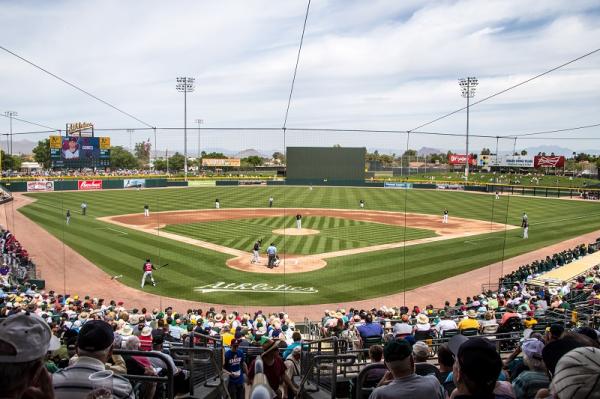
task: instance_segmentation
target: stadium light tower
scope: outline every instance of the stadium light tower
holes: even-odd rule
[[[466,152],[465,175],[465,179],[468,180],[469,172],[469,120],[470,102],[470,98],[475,97],[475,90],[478,83],[477,78],[473,77],[468,77],[459,79],[459,84],[461,91],[462,97],[465,97],[467,100],[467,108],[466,139]]]
[[[9,138],[10,136],[10,141],[7,145],[7,151],[12,157],[13,150],[12,152],[13,142],[12,119],[12,118],[18,116],[18,113],[15,111],[8,111],[4,112],[5,116],[9,117],[10,123],[10,131]]]
[[[196,119],[195,121],[198,125],[198,139],[197,150],[198,172],[198,176],[200,173],[200,169],[201,149],[201,145],[200,147],[201,141],[200,143],[201,134],[200,136],[201,130],[201,126],[204,122],[204,120],[202,119]]]
[[[134,152],[133,150],[132,139],[132,135],[134,131],[134,129],[126,129],[127,133],[129,133],[129,150],[132,154]]]
[[[176,77],[176,87],[177,91],[184,93],[184,180],[187,181],[188,168],[187,163],[187,105],[187,92],[193,92],[194,88],[194,78],[188,77]]]

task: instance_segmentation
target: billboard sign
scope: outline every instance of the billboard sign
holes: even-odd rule
[[[215,159],[207,159],[203,158],[202,161],[202,166],[213,167],[240,167],[242,161],[238,158]]]
[[[504,167],[534,168],[534,156],[524,156],[516,155],[514,156],[504,156],[500,158],[499,166]]]
[[[125,179],[124,182],[124,188],[141,188],[146,186],[146,180],[144,179]]]
[[[27,184],[27,192],[45,192],[54,191],[54,181],[28,181]]]
[[[103,186],[103,181],[101,180],[81,180],[79,181],[78,182],[78,190],[102,190]]]
[[[564,167],[565,163],[565,156],[534,156],[534,168],[551,167]]]
[[[448,163],[451,165],[465,165],[466,163],[467,156],[463,154],[450,154],[448,158]],[[469,155],[469,165],[476,165],[476,159],[471,155]]]
[[[413,187],[412,184],[413,183],[397,182],[384,182],[384,187],[386,188],[405,189],[410,189]]]

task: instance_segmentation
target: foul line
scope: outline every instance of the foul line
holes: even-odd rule
[[[99,230],[103,229],[106,230],[110,230],[114,231],[123,235],[129,235],[127,234],[129,233],[125,232],[111,228],[112,227],[98,227],[100,228],[95,228],[95,230]]]

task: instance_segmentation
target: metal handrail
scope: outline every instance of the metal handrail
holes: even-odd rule
[[[128,350],[116,349],[112,352],[117,355],[149,357],[161,359],[166,366],[167,371],[167,375],[164,377],[157,376],[135,375],[126,374],[121,376],[129,380],[134,381],[150,382],[165,383],[167,390],[167,397],[170,399],[174,399],[174,380],[173,376],[175,371],[172,367],[171,362],[169,362],[168,355],[160,352],[150,351]]]
[[[388,369],[384,363],[371,363],[362,368],[357,377],[356,394],[356,399],[362,399],[363,390],[368,389],[363,387],[365,375],[368,371],[375,369]]]
[[[317,355],[312,358],[310,365],[307,371],[304,375],[299,385],[299,391],[297,396],[299,397],[306,391],[305,385],[312,373],[313,368],[318,367],[324,362],[331,361],[332,365],[332,369],[331,376],[332,380],[331,389],[331,398],[336,398],[337,366],[346,367],[353,366],[358,358],[354,355],[335,355]],[[317,392],[318,390],[318,384],[317,386]],[[338,362],[342,361],[342,363]]]
[[[226,397],[230,399],[228,390],[221,372],[220,373],[221,368],[219,363],[216,360],[215,354],[213,348],[199,347],[176,347],[171,349],[171,351],[175,357],[187,363],[190,373],[193,373],[193,367],[195,363],[206,364],[211,364],[216,371],[219,381],[219,385],[224,392]],[[200,354],[207,355],[208,359],[199,359],[195,358],[195,354]],[[190,375],[190,392],[193,396],[193,379]]]

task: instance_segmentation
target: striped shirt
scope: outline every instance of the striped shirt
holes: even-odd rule
[[[83,356],[78,358],[75,364],[57,372],[52,375],[52,381],[56,399],[78,399],[83,398],[93,390],[93,388],[89,380],[89,376],[96,372],[105,370],[105,365],[99,360],[89,357]],[[113,375],[113,398],[126,399],[135,399],[132,387],[128,380],[121,376]]]

